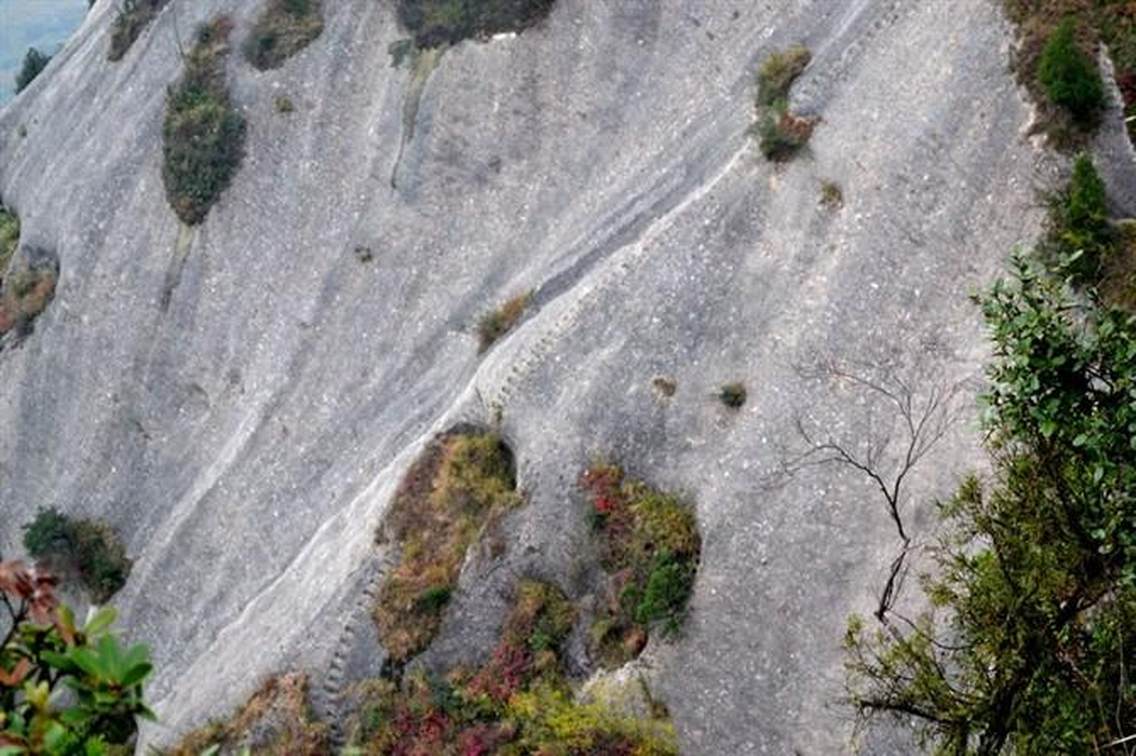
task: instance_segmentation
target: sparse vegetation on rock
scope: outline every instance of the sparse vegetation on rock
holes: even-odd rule
[[[196,33],[196,43],[186,59],[184,74],[167,96],[167,110],[163,129],[164,147],[163,178],[169,203],[182,222],[192,225],[200,223],[221,194],[229,185],[243,158],[246,129],[245,120],[231,104],[225,80],[225,58],[229,50],[228,39],[233,24],[223,17],[200,27]]]
[[[307,677],[297,674],[288,674],[268,679],[229,720],[213,722],[183,736],[177,744],[163,752],[164,756],[201,756],[205,754],[225,754],[254,753],[260,756],[324,756],[332,752],[329,727],[316,718],[310,707]]]
[[[108,55],[109,61],[120,61],[130,48],[169,0],[121,0],[118,6],[119,10],[112,25]]]
[[[811,55],[807,49],[801,46],[795,46],[785,51],[772,53],[763,63],[757,75],[758,89],[755,103],[757,120],[752,130],[757,137],[762,154],[771,161],[782,162],[792,159],[808,142],[816,125],[816,119],[797,115],[791,111],[788,102],[788,94],[793,83],[804,71],[811,59]]]
[[[478,323],[478,333],[480,341],[480,351],[484,352],[518,323],[532,302],[532,292],[527,292],[510,299],[494,310],[484,315]]]
[[[492,433],[449,433],[435,440],[412,466],[400,485],[384,528],[401,550],[399,563],[383,584],[373,612],[381,639],[392,660],[400,664],[424,649],[437,633],[444,610],[456,585],[467,550],[477,540],[482,529],[524,501],[517,492],[512,455],[499,437]]]
[[[11,259],[18,249],[20,236],[20,224],[18,216],[0,203],[0,282],[2,282],[6,270]]]
[[[126,555],[125,548],[113,530],[106,524],[95,520],[69,518],[53,508],[40,509],[35,519],[24,528],[23,543],[29,554],[64,575],[76,574],[82,584],[90,593],[95,603],[104,603],[124,585],[131,570],[132,562]]]
[[[832,181],[826,180],[821,183],[820,201],[821,205],[830,210],[836,210],[842,207],[844,203],[843,191],[840,185]]]
[[[721,386],[717,393],[718,398],[725,407],[732,409],[740,409],[746,402],[748,394],[744,384],[740,382],[733,382]]]
[[[29,85],[46,67],[52,58],[33,47],[28,49],[20,69],[15,78],[15,90],[18,94]]]
[[[594,464],[581,475],[580,485],[589,498],[593,529],[599,544],[601,565],[611,577],[590,633],[591,652],[604,666],[617,666],[639,655],[652,628],[672,633],[680,629],[693,588],[701,551],[701,540],[693,510],[675,496],[654,490],[642,482],[626,478],[622,469],[611,464]]]
[[[437,677],[418,671],[401,680],[379,679],[362,684],[357,692],[358,707],[349,724],[351,747],[366,755],[425,753],[482,754],[534,753],[561,754],[637,754],[659,756],[678,753],[673,728],[665,717],[630,718],[602,705],[577,701],[565,669],[563,648],[576,616],[572,605],[556,586],[524,579],[518,585],[512,608],[504,623],[498,644],[487,661],[476,670],[456,669]]]
[[[547,17],[556,0],[398,0],[398,16],[402,25],[413,33],[416,46],[424,48],[456,43],[465,39],[486,37],[497,33],[521,31]]]
[[[256,69],[265,70],[279,67],[289,58],[305,48],[323,32],[322,0],[268,0],[264,11],[257,20],[244,46],[245,57]]]
[[[0,337],[13,331],[20,335],[30,333],[34,320],[45,311],[54,296],[59,273],[57,260],[53,254],[38,248],[25,247],[21,250],[17,243],[15,250],[7,262],[7,273],[0,267],[0,275],[4,275],[0,283]],[[9,233],[15,231],[9,224]]]

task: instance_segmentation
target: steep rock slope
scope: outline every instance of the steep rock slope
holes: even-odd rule
[[[234,100],[249,121],[246,161],[203,225],[182,229],[166,202],[160,177],[163,94],[180,73],[177,38],[220,11],[234,16],[238,40],[249,30],[260,4],[221,0],[169,4],[120,64],[105,60],[113,3],[100,0],[81,29],[28,90],[0,112],[0,196],[21,215],[25,243],[54,250],[61,268],[54,301],[22,345],[0,352],[0,552],[18,551],[19,527],[42,505],[106,518],[124,534],[137,565],[118,603],[133,636],[153,642],[158,672],[150,693],[164,721],[147,736],[161,740],[242,700],[265,674],[288,668],[315,670],[322,708],[332,713],[344,680],[382,659],[368,635],[367,602],[383,560],[373,536],[401,473],[431,435],[461,423],[500,423],[517,457],[530,505],[509,515],[504,559],[471,563],[432,655],[488,649],[515,576],[539,573],[579,594],[588,565],[586,512],[574,480],[591,455],[604,454],[658,485],[690,492],[703,530],[702,564],[685,636],[649,647],[645,661],[690,753],[835,752],[848,746],[838,646],[846,613],[869,610],[897,543],[883,506],[857,475],[824,465],[772,483],[770,473],[791,456],[800,414],[854,440],[873,432],[849,388],[804,378],[800,367],[824,356],[898,361],[949,381],[977,377],[984,351],[979,319],[966,294],[993,276],[1010,247],[1033,236],[1040,216],[1034,190],[1051,182],[1051,164],[1021,135],[1029,114],[1006,69],[1010,32],[989,0],[924,3],[902,0],[792,1],[560,0],[547,21],[523,33],[448,49],[411,107],[412,71],[391,66],[387,45],[406,35],[386,0],[325,1],[326,27],[318,41],[276,71],[258,72],[234,54],[227,67]],[[745,131],[752,120],[752,72],[765,54],[796,41],[810,46],[815,59],[792,93],[796,110],[822,116],[807,154],[784,167],[763,162]],[[972,429],[959,423],[914,478],[914,532],[929,532],[929,501],[976,461]],[[533,315],[484,355],[477,353],[476,318],[512,295],[534,290]],[[722,382],[745,380],[750,401],[734,414],[711,396]],[[845,205],[835,212],[818,204],[821,180],[841,183]],[[676,395],[660,402],[650,384],[661,373],[677,380]],[[277,95],[294,101],[295,113],[276,113]]]

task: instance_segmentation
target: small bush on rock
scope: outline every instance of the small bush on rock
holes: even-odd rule
[[[112,25],[108,58],[111,62],[121,60],[130,48],[169,0],[121,0],[118,13]]]
[[[758,90],[757,103],[759,107],[772,105],[787,98],[792,84],[804,71],[812,59],[810,51],[802,45],[796,45],[784,51],[773,53],[765,59],[758,72]]]
[[[1066,109],[1080,124],[1093,124],[1106,103],[1104,86],[1095,60],[1079,46],[1076,37],[1076,25],[1070,17],[1060,24],[1051,36],[1042,51],[1038,64],[1038,77],[1052,103]]]
[[[269,0],[265,10],[256,22],[244,46],[245,57],[255,67],[260,70],[274,69],[282,65],[286,60],[306,47],[323,32],[322,0]]]
[[[52,58],[33,47],[28,49],[21,68],[15,78],[15,90],[18,94],[29,85],[46,67]]]
[[[104,603],[125,584],[133,563],[126,555],[125,548],[111,528],[104,523],[85,519],[75,520],[64,515],[54,508],[40,509],[34,520],[24,528],[24,545],[30,555],[65,573],[75,572],[96,603]]]

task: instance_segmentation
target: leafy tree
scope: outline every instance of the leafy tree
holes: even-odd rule
[[[125,647],[108,630],[116,617],[113,609],[105,606],[80,628],[69,608],[59,605],[54,593],[56,579],[47,573],[14,561],[0,562],[0,598],[8,614],[0,655],[0,755],[9,756],[24,754],[62,756],[124,753],[136,734],[136,717],[154,718],[143,701],[143,683],[153,669],[145,645]]]
[[[1076,24],[1071,16],[1061,23],[1047,41],[1038,62],[1038,78],[1052,103],[1067,110],[1080,123],[1094,122],[1106,102],[1104,86],[1095,61],[1080,47],[1076,38]]]
[[[33,47],[28,49],[21,69],[17,74],[15,78],[16,92],[19,93],[29,85],[50,62],[51,57],[44,54]]]
[[[1079,310],[1058,285],[1016,258],[1014,283],[998,283],[981,301],[994,343],[985,421],[993,470],[986,482],[971,477],[942,509],[946,532],[932,552],[936,569],[922,584],[931,608],[912,621],[892,610],[873,633],[855,616],[846,635],[850,699],[865,720],[884,713],[917,722],[919,734],[942,754],[1097,754],[1136,731],[1136,552],[1136,318],[1101,305]]]

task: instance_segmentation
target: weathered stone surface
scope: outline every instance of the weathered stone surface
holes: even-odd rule
[[[862,358],[888,354],[949,379],[978,376],[984,352],[980,319],[966,294],[994,276],[1011,247],[1035,235],[1041,215],[1034,191],[1053,184],[1055,166],[1022,135],[1029,113],[1007,70],[1009,32],[991,1],[561,0],[547,21],[524,33],[447,50],[421,89],[412,138],[403,133],[411,70],[391,68],[387,47],[400,37],[391,1],[327,2],[321,38],[276,71],[257,72],[235,54],[228,63],[234,99],[249,120],[248,155],[233,184],[200,227],[183,232],[166,203],[160,177],[163,92],[180,75],[176,38],[218,11],[233,13],[240,42],[260,3],[219,0],[171,3],[119,64],[105,60],[113,2],[100,0],[83,26],[31,87],[0,111],[0,195],[21,214],[25,243],[56,250],[62,275],[53,302],[22,346],[0,353],[0,551],[18,551],[19,527],[42,505],[108,519],[125,536],[136,567],[118,602],[131,636],[153,642],[158,671],[150,692],[164,721],[146,734],[157,741],[239,703],[271,672],[308,669],[317,699],[330,706],[358,661],[365,600],[380,560],[373,534],[403,470],[432,434],[462,422],[489,423],[499,409],[531,503],[507,517],[508,552],[497,564],[472,558],[434,653],[448,656],[488,649],[514,576],[536,573],[581,598],[592,559],[577,472],[598,452],[658,486],[690,492],[702,524],[703,560],[686,634],[677,643],[652,642],[644,659],[690,753],[835,753],[849,747],[839,645],[846,613],[869,610],[896,543],[882,504],[860,478],[830,467],[811,468],[778,487],[763,485],[794,439],[793,416],[805,413],[852,439],[868,431],[863,411],[834,388],[803,380],[795,367],[822,354]],[[809,45],[815,59],[793,90],[794,110],[822,117],[806,154],[781,168],[763,162],[745,132],[752,120],[752,72],[763,55],[796,41]],[[979,459],[971,426],[959,425],[913,479],[915,534],[928,535],[929,502]],[[477,316],[527,289],[536,290],[532,315],[485,354],[478,355]],[[742,379],[750,395],[740,413],[720,406],[715,388]],[[820,206],[821,180],[843,186],[843,209]],[[662,403],[651,389],[653,376],[672,376],[678,391]],[[295,113],[276,113],[278,95],[292,99]]]

